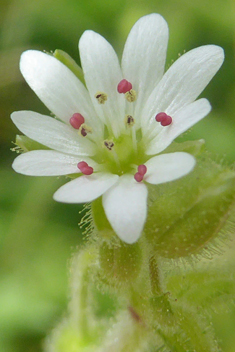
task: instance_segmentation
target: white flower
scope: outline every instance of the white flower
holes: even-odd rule
[[[195,164],[194,157],[185,152],[179,152],[156,155],[162,152],[174,139],[208,114],[211,108],[209,102],[203,98],[195,101],[220,67],[224,58],[223,50],[219,46],[211,45],[203,46],[190,51],[179,58],[163,76],[168,38],[168,25],[159,14],[151,14],[140,19],[133,27],[126,41],[122,58],[121,67],[113,49],[104,38],[90,30],[85,32],[80,39],[79,46],[86,87],[81,82],[65,65],[51,55],[34,50],[23,52],[20,63],[20,69],[26,81],[57,119],[29,111],[14,112],[11,119],[23,133],[32,139],[51,149],[26,152],[15,159],[13,167],[16,171],[27,175],[46,176],[77,174],[75,179],[62,186],[54,195],[54,199],[61,202],[72,203],[90,202],[101,196],[105,213],[113,229],[122,240],[128,243],[137,241],[143,229],[147,213],[147,183],[158,184],[178,179],[191,171]]]

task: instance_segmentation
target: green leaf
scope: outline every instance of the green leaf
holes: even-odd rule
[[[156,255],[171,258],[177,258],[200,253],[225,227],[227,220],[231,213],[234,213],[235,203],[235,172],[226,167],[223,167],[210,160],[205,154],[198,157],[197,164],[193,172],[179,180],[163,185],[149,187],[149,193],[151,197],[148,214],[148,218],[144,229],[147,237],[154,249]],[[224,235],[229,235],[229,230]]]

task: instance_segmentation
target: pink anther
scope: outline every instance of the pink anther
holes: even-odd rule
[[[172,122],[172,117],[168,115],[167,115],[165,119],[164,118],[162,122],[161,120],[161,125],[164,126],[169,126]]]
[[[168,115],[164,112],[162,112],[158,113],[155,117],[155,120],[158,122],[160,122],[162,126],[167,126],[171,124],[172,122],[172,117]]]
[[[79,113],[74,113],[70,119],[69,121],[72,127],[76,129],[79,129],[80,127],[85,121],[84,117]]]
[[[78,163],[77,166],[81,171],[85,168],[89,166],[88,165],[85,161],[82,161]]]
[[[158,113],[155,117],[155,120],[158,122],[160,122],[166,118],[167,116],[168,115],[164,112],[162,112]]]
[[[94,171],[92,167],[88,166],[88,164],[84,161],[82,161],[78,163],[77,166],[81,172],[85,175],[91,175],[93,172]]]
[[[128,81],[125,79],[124,79],[120,81],[117,87],[117,91],[120,93],[124,93],[124,94],[131,90],[132,88],[132,84]]]
[[[138,173],[142,175],[145,175],[147,171],[147,167],[143,164],[141,165],[139,165],[138,168]]]
[[[82,173],[85,175],[91,175],[93,172],[94,171],[92,167],[87,166],[87,167],[83,169]]]
[[[134,177],[137,182],[141,182],[143,179],[143,175],[141,173],[137,172],[138,173],[135,173]]]

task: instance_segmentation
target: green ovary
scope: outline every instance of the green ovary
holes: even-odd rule
[[[114,143],[112,150],[110,150],[103,145],[98,152],[93,158],[96,162],[104,166],[104,171],[113,173],[121,176],[126,173],[136,173],[136,166],[137,166],[146,162],[148,158],[145,154],[143,147],[140,146],[140,143],[137,142],[137,151],[134,150],[132,138],[130,135],[122,135],[116,139],[114,138],[109,138],[105,139]]]

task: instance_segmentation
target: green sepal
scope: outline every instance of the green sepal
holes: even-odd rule
[[[80,66],[79,66],[71,56],[62,50],[58,49],[57,48],[53,54],[54,57],[56,58],[71,70],[78,78],[85,86],[85,81],[83,71]]]
[[[114,284],[118,284],[123,283],[132,285],[134,280],[138,277],[141,268],[142,256],[140,245],[137,243],[130,245],[123,243],[121,240],[118,245],[116,244],[108,244],[105,242],[101,245],[99,250],[100,256],[100,264],[103,276],[110,282]]]
[[[24,135],[16,135],[16,139],[15,144],[16,145],[20,148],[16,149],[18,148],[13,148],[13,150],[15,149],[17,152],[17,150],[20,152],[26,152],[34,150],[46,150],[51,149],[39,143]]]
[[[102,203],[102,197],[99,197],[99,198],[95,200],[91,203],[91,207],[92,217],[96,230],[98,233],[98,235],[107,240],[107,239],[111,239],[113,238],[117,239],[117,236],[113,230],[106,216]]]
[[[205,151],[205,140],[201,139],[199,140],[189,141],[181,142],[183,143],[173,142],[170,145],[170,146],[163,151],[164,155],[165,153],[182,152],[186,152],[196,156],[200,155],[201,153]]]
[[[214,163],[206,155],[202,154],[197,160],[197,164],[193,172],[186,176],[176,181],[161,185],[155,186],[149,186],[150,201],[147,221],[145,227],[145,234],[153,247],[155,255],[170,258],[177,258],[200,253],[208,244],[208,243],[218,235],[223,228],[231,212],[235,205],[235,172],[227,168]]]

